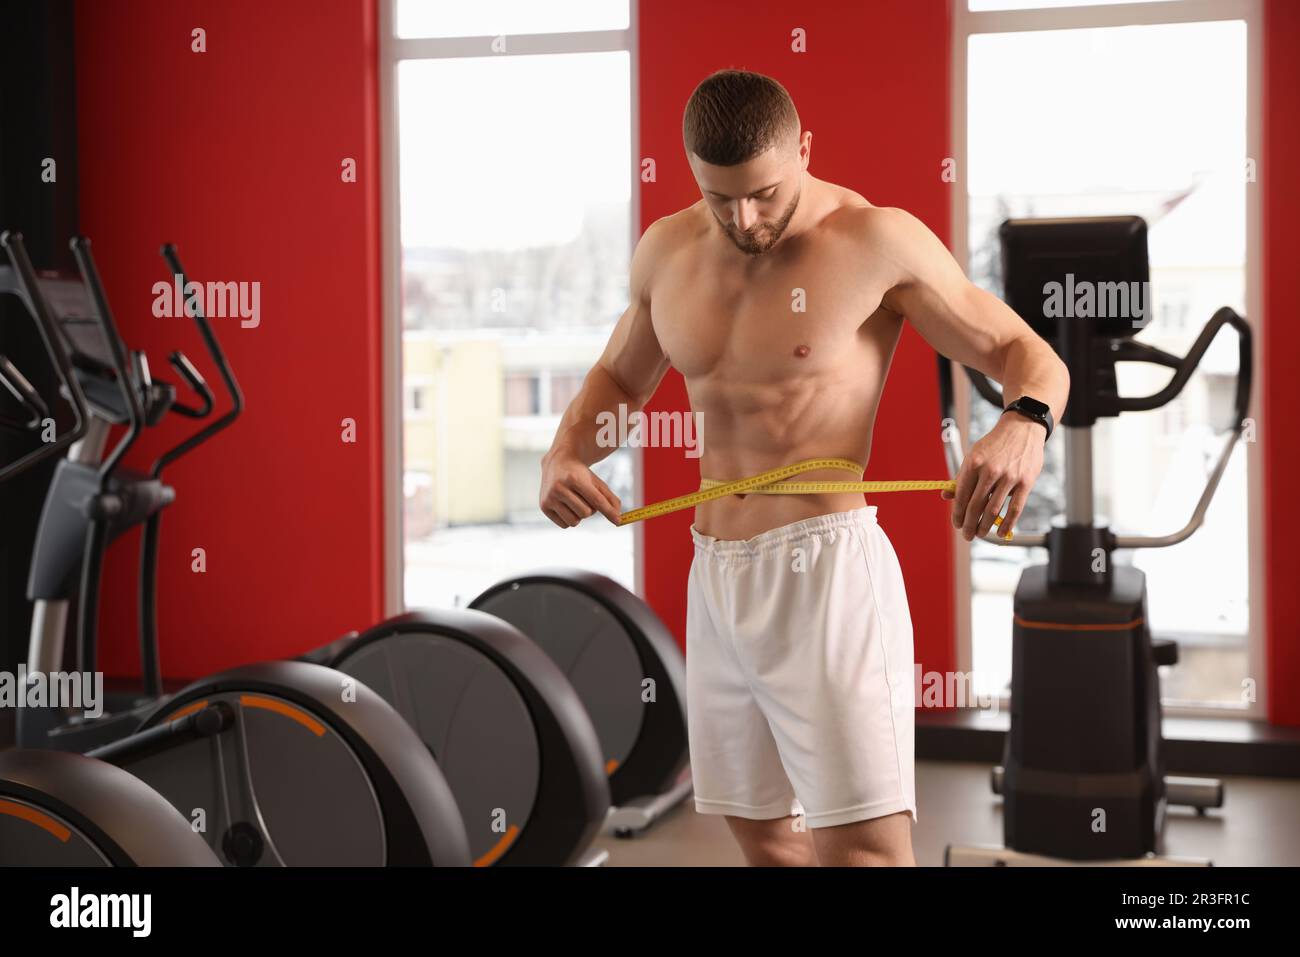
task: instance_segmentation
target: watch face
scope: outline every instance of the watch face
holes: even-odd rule
[[[1029,413],[1036,416],[1044,416],[1050,411],[1050,407],[1046,404],[1038,400],[1026,396],[1021,398],[1015,404]]]

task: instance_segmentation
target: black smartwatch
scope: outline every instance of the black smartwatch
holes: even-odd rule
[[[1028,396],[1022,396],[1004,408],[1004,412],[1014,411],[1044,426],[1046,432],[1045,443],[1049,439],[1054,426],[1050,408],[1047,404]]]

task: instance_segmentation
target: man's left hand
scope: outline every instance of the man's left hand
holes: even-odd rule
[[[999,537],[1009,537],[1022,512],[1029,493],[1043,467],[1045,430],[1042,425],[1013,412],[1003,416],[992,430],[972,446],[956,478],[956,492],[940,492],[943,499],[955,499],[951,520],[967,541],[987,535],[1008,496],[1011,503],[999,527]]]

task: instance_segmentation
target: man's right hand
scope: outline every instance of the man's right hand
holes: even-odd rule
[[[574,457],[548,456],[543,458],[540,506],[545,515],[554,523],[562,528],[575,527],[584,519],[598,511],[612,523],[617,526],[621,510],[619,500],[602,480],[584,463]]]

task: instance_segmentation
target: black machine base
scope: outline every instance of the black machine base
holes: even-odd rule
[[[1047,564],[1026,568],[1015,594],[1010,730],[1004,755],[1004,837],[1006,846],[1022,852],[1084,860],[1134,858],[1158,852],[1166,802],[1160,727],[1161,717],[1156,660],[1146,623],[1145,573],[1130,566],[1114,566],[1108,581],[1096,586],[1049,584]]]

